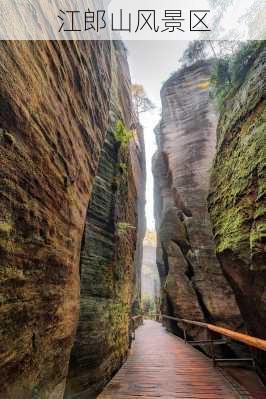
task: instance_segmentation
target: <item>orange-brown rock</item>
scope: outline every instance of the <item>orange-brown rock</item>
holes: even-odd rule
[[[26,399],[37,397],[62,398],[68,367],[68,361],[74,337],[79,311],[79,269],[80,249],[87,207],[101,151],[107,132],[111,79],[110,66],[111,51],[109,42],[1,42],[0,49],[0,276],[1,285],[0,397],[4,399]]]
[[[80,268],[81,284],[81,309],[76,338],[71,354],[69,375],[65,398],[94,398],[119,368],[126,358],[130,341],[129,318],[132,307],[134,312],[140,307],[139,300],[140,272],[141,264],[142,226],[145,225],[144,204],[145,164],[142,131],[136,123],[131,97],[131,84],[125,48],[121,42],[116,41],[112,45],[112,77],[111,104],[107,136],[102,150],[99,164],[87,213],[85,229],[82,242]],[[132,140],[127,140],[128,130],[138,127]],[[117,137],[117,123],[122,123],[123,127],[120,138]]]

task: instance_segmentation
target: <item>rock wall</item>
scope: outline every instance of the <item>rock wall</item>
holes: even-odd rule
[[[125,358],[128,346],[128,320],[132,300],[139,288],[134,288],[134,262],[135,247],[140,245],[141,232],[137,230],[138,207],[144,194],[137,195],[143,188],[143,136],[132,115],[129,75],[124,48],[118,42],[113,46],[108,42],[2,42],[0,46],[0,259],[1,304],[0,337],[0,398],[9,399],[40,398],[63,399],[70,354],[74,342],[79,314],[81,292],[81,312],[77,335],[72,353],[68,392],[79,392],[91,385],[99,389],[99,378],[108,379]],[[127,148],[118,144],[113,135],[118,116],[128,128],[138,128],[135,137]],[[124,221],[135,227],[123,230]],[[141,283],[135,278],[136,287]],[[86,371],[88,383],[84,383]]]
[[[212,65],[208,62],[200,62],[190,67],[185,68],[174,74],[164,85],[161,92],[162,104],[162,119],[156,130],[157,141],[159,150],[154,158],[153,167],[155,182],[155,214],[158,237],[157,258],[157,264],[161,280],[162,289],[163,311],[171,315],[193,320],[213,322],[236,330],[241,328],[243,324],[235,298],[234,293],[223,275],[220,264],[216,257],[211,225],[207,207],[207,199],[209,188],[209,171],[215,152],[217,117],[209,98],[209,82]],[[196,327],[189,327],[188,334],[195,339],[206,333]],[[175,322],[169,326],[178,333]]]
[[[266,151],[265,96],[266,50],[264,46],[246,77],[245,81],[233,97],[227,103],[219,121],[218,132],[217,155],[212,169],[209,202],[209,207],[214,233],[217,253],[225,274],[234,291],[249,333],[262,339],[266,339],[266,253]],[[258,360],[266,376],[266,357],[258,353]]]
[[[94,178],[107,129],[111,81],[110,66],[111,51],[109,42],[2,42],[0,44],[0,207],[0,228],[1,330],[0,397],[7,399],[26,399],[36,397],[62,398],[68,366],[68,360],[74,337],[79,310],[79,270],[80,248],[86,212]]]
[[[117,121],[122,120],[128,130],[136,125],[131,99],[131,84],[127,63],[126,52],[121,42],[114,42],[112,58],[112,84],[111,107],[107,137],[102,151],[92,196],[88,209],[82,247],[80,267],[81,283],[81,305],[80,318],[75,343],[71,354],[69,378],[65,398],[94,398],[119,368],[126,358],[129,345],[129,317],[131,313],[131,307],[139,308],[139,300],[141,257],[141,249],[142,224],[138,230],[138,219],[145,221],[143,202],[145,191],[145,164],[142,131],[137,125],[136,137],[130,143],[125,145],[118,142],[115,135]]]
[[[145,213],[146,197],[146,170],[145,147],[143,127],[137,123],[138,142],[137,146],[130,146],[130,158],[131,156],[133,166],[132,171],[137,188],[138,195],[137,206],[137,223],[138,227],[137,232],[137,238],[135,255],[134,262],[134,273],[133,282],[134,290],[132,304],[132,314],[139,314],[141,301],[141,286],[142,266],[144,253],[143,252],[143,242],[146,230],[146,217]]]

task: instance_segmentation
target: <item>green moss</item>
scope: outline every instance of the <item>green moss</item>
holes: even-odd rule
[[[4,222],[0,222],[0,232],[10,233],[12,229],[12,225],[10,223]]]
[[[264,181],[261,181],[258,192],[257,200],[262,200],[266,195],[266,181],[264,178]]]
[[[122,175],[126,176],[127,178],[128,174],[128,168],[126,163],[122,162],[118,163],[117,162],[116,167],[117,171]]]
[[[255,231],[251,231],[250,238],[250,246],[253,247],[254,247],[256,242],[258,242],[261,238],[261,237],[260,233],[256,230]]]
[[[261,207],[260,207],[257,209],[256,210],[254,214],[254,219],[256,220],[263,217],[266,217],[266,205],[265,207],[262,203]]]
[[[165,281],[165,285],[164,287],[166,290],[176,285],[176,279],[174,275],[170,274],[169,273]]]
[[[215,238],[217,244],[216,248],[218,253],[222,253],[226,250],[230,250],[236,253],[248,263],[255,251],[261,250],[261,241],[265,236],[265,219],[266,209],[265,204],[266,182],[265,170],[266,164],[266,137],[265,132],[266,128],[265,119],[265,104],[261,103],[239,126],[237,130],[226,132],[224,144],[218,148],[218,152],[213,167],[211,175],[211,182],[212,192],[209,198],[209,208],[213,225]]]
[[[23,249],[20,243],[17,243],[10,239],[1,239],[0,237],[0,249],[1,249],[5,252],[11,255],[18,252],[23,251]]]
[[[12,265],[5,265],[5,267],[2,265],[0,265],[0,275],[1,281],[2,281],[10,279],[21,278],[21,279],[24,277],[23,272],[24,271],[20,270]]]
[[[116,228],[118,235],[121,236],[125,235],[128,231],[133,229],[134,230],[137,228],[135,227],[130,224],[126,222],[119,222],[118,224],[117,222]]]

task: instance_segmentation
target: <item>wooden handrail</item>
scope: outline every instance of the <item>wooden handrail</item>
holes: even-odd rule
[[[143,324],[143,315],[137,315],[135,316],[131,316],[130,319],[130,330],[131,338],[134,342],[135,338],[135,331],[139,326]],[[137,323],[137,320],[140,319],[140,324]],[[130,347],[131,345],[131,340],[130,342]]]
[[[139,318],[143,318],[143,315],[139,315],[131,317],[132,320],[135,320]]]
[[[233,340],[244,343],[246,345],[254,347],[263,351],[266,351],[266,340],[261,339],[254,337],[241,333],[236,332],[225,328],[216,326],[212,324],[184,319],[177,318],[170,316],[162,314],[161,317],[163,318],[172,320],[180,322],[187,324],[195,325],[221,334],[222,335],[230,338]]]
[[[262,351],[266,351],[266,340],[264,340],[244,334],[235,332],[235,331],[220,327],[210,324],[208,324],[208,329],[217,332],[234,340],[237,341],[241,342],[249,346],[262,350]]]

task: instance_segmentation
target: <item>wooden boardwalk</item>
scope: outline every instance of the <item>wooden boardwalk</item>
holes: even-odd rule
[[[127,361],[117,374],[98,397],[98,399],[138,399],[144,398],[153,399],[161,398],[166,399],[193,399],[235,399],[240,397],[217,369],[213,367],[212,362],[202,354],[184,341],[168,333],[161,324],[153,321],[146,321],[144,325],[137,330],[136,341],[133,345],[133,348]]]

